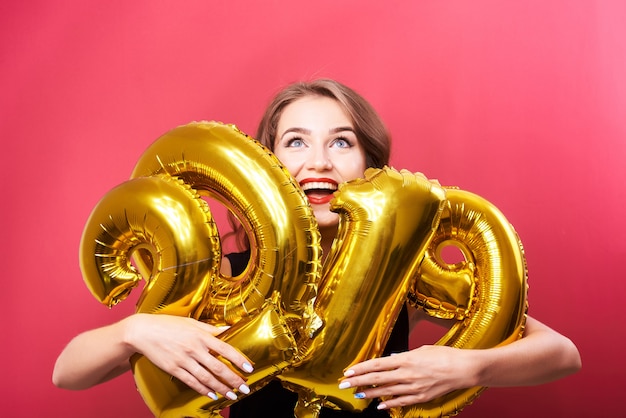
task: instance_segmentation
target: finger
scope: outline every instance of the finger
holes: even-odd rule
[[[378,409],[387,409],[400,407],[422,403],[432,400],[431,397],[424,396],[420,394],[421,395],[410,395],[394,397],[386,399],[377,406]]]
[[[206,331],[215,336],[216,336],[222,333],[230,328],[230,326],[226,325],[221,326],[217,326],[205,323],[201,321],[198,321],[198,325]]]
[[[439,386],[422,386],[409,382],[369,388],[366,388],[356,393],[357,397],[370,399],[379,398],[386,398],[384,402],[387,405],[385,409],[394,407],[410,405],[432,401],[434,399],[449,393],[451,389]]]
[[[247,373],[252,373],[254,370],[253,363],[250,359],[235,348],[222,340],[214,338],[209,338],[205,343],[211,352],[222,357],[244,372]]]
[[[205,343],[210,350],[213,351],[226,359],[246,373],[250,373],[254,370],[253,365],[254,363],[246,356],[229,344],[218,338],[210,338],[205,339]],[[198,322],[197,324],[210,333],[210,335],[214,337],[219,335],[229,329],[231,326],[224,326],[218,327],[202,322]]]
[[[207,355],[197,360],[200,366],[194,375],[205,385],[214,389],[219,393],[225,396],[232,392],[240,392],[245,394],[249,393],[249,389],[243,376],[220,358],[217,358],[207,352]],[[233,396],[226,396],[232,398]]]
[[[218,400],[217,390],[205,384],[201,381],[193,374],[184,369],[179,369],[173,373],[173,376],[192,389],[204,396],[206,396],[214,400]]]
[[[239,394],[248,394],[250,390],[246,383],[239,375],[235,373],[225,364],[210,355],[209,358],[193,363],[186,367],[186,371],[189,376],[185,376],[191,384],[185,381],[188,385],[202,394],[216,400],[216,393],[232,400],[236,400]]]
[[[358,398],[366,398],[371,399],[375,398],[392,397],[398,397],[415,396],[419,396],[419,391],[417,394],[414,389],[410,385],[402,384],[398,384],[394,383],[389,385],[384,386],[380,386],[361,388],[355,393],[359,394]]]
[[[398,368],[399,362],[398,356],[391,356],[387,357],[377,358],[355,364],[344,371],[344,377],[351,378],[354,376],[364,375],[370,373],[383,371],[394,370]]]
[[[403,392],[394,391],[387,388],[395,388],[400,382],[398,380],[396,371],[388,371],[386,372],[377,372],[369,373],[351,378],[342,380],[339,384],[339,389],[345,389],[352,388],[358,396],[355,397],[360,398],[372,398],[381,396],[381,394],[392,395],[398,394]]]

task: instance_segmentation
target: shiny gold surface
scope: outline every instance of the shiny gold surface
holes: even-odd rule
[[[330,206],[340,214],[339,232],[322,270],[320,238],[313,212],[298,184],[270,151],[232,126],[214,122],[199,122],[178,127],[155,141],[140,158],[130,180],[109,191],[95,207],[85,227],[80,246],[80,264],[86,284],[96,299],[111,307],[120,301],[144,278],[145,282],[138,304],[138,312],[187,316],[216,325],[233,325],[219,337],[238,348],[255,363],[255,371],[246,378],[253,392],[275,377],[300,396],[294,415],[299,418],[316,417],[322,406],[358,411],[366,407],[369,401],[355,399],[352,392],[338,389],[338,382],[349,365],[381,355],[403,304],[408,302],[436,317],[449,319],[454,325],[438,343],[464,349],[481,349],[506,344],[522,336],[526,311],[526,267],[520,239],[501,212],[487,201],[469,192],[438,186],[421,175],[389,168],[367,170],[364,178],[341,184]],[[131,359],[138,390],[156,417],[214,417],[233,401],[221,398],[215,402],[185,386],[139,355]],[[220,276],[221,242],[203,195],[220,201],[238,216],[250,238],[251,258],[248,268],[239,277]],[[430,402],[391,410],[393,417],[428,417],[454,415],[478,396],[484,388],[472,388],[451,393]],[[446,246],[456,246],[464,256],[462,261],[448,265],[441,254]]]
[[[409,294],[409,300],[433,316],[441,318],[456,319],[451,329],[436,344],[466,349],[482,349],[500,346],[521,338],[525,326],[527,307],[527,270],[523,247],[515,230],[500,211],[488,201],[467,191],[446,189],[447,201],[440,224],[423,260],[414,285]],[[436,417],[456,415],[462,408],[473,401],[485,388],[476,387],[455,391],[429,402],[392,410],[392,417]],[[449,245],[457,247],[464,256],[465,260],[454,264],[447,264],[441,256],[442,249]]]

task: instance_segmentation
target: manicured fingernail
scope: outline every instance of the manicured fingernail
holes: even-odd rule
[[[344,372],[344,376],[347,377],[353,376],[355,374],[354,370],[350,369],[349,369]]]
[[[218,397],[214,392],[210,392],[206,395],[210,398],[215,401],[219,398]]]
[[[351,387],[351,386],[350,382],[346,381],[342,381],[339,385],[339,389],[346,389]]]
[[[354,397],[358,399],[364,399],[366,395],[362,392],[359,392],[354,394]]]
[[[387,405],[383,403],[380,403],[377,407],[378,411],[379,410],[387,409]]]
[[[236,400],[237,399],[237,395],[234,392],[230,391],[225,394],[226,397],[232,400]]]
[[[248,394],[250,393],[250,389],[249,388],[246,384],[243,384],[239,386],[239,391],[244,394]]]
[[[255,370],[254,369],[250,363],[246,362],[242,365],[243,370],[249,373],[251,373]]]

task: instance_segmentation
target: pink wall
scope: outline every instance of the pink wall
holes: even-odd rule
[[[462,413],[462,417],[615,416],[623,412],[624,343],[619,331],[624,319],[626,228],[622,216],[626,200],[626,7],[623,1],[410,1],[390,2],[353,0],[305,2],[111,1],[53,1],[5,2],[0,8],[0,122],[5,159],[2,169],[2,250],[4,291],[0,295],[2,325],[0,414],[15,417],[46,416],[89,417],[149,416],[129,376],[82,393],[57,390],[49,381],[55,357],[66,342],[79,331],[110,322],[134,310],[130,301],[109,311],[89,296],[78,269],[78,244],[87,215],[104,193],[127,178],[141,152],[163,132],[192,120],[213,119],[237,124],[251,134],[268,99],[279,86],[296,79],[327,76],[346,82],[369,98],[385,118],[395,138],[394,164],[475,192],[494,202],[509,218],[525,242],[530,270],[530,313],[569,336],[577,343],[583,355],[584,371],[562,381],[536,388],[490,389]]]

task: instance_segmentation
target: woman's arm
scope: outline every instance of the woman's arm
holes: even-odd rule
[[[248,373],[253,371],[251,362],[237,350],[215,337],[224,330],[190,318],[166,315],[146,314],[134,314],[114,324],[84,332],[72,339],[59,356],[56,362],[53,373],[53,383],[58,387],[76,390],[85,389],[114,378],[130,369],[130,357],[136,353],[144,355],[156,366],[180,380],[201,394],[215,398],[215,394],[219,393],[232,399],[236,398],[235,388],[244,393],[248,393],[248,388],[243,377],[217,358],[221,356]],[[231,267],[228,259],[224,258],[222,264],[222,274],[230,275]]]
[[[487,350],[472,350],[476,356],[474,360],[478,365],[476,372],[478,385],[495,387],[524,386],[537,385],[560,379],[576,372],[582,367],[581,358],[577,348],[572,341],[534,318],[528,316],[523,338],[509,345]]]
[[[70,389],[85,389],[115,377],[129,369],[129,358],[135,353],[143,354],[158,367],[177,378],[201,394],[214,397],[217,392],[233,399],[235,388],[245,393],[249,390],[242,376],[231,369],[217,357],[222,356],[246,372],[252,372],[250,361],[237,350],[215,337],[223,330],[187,317],[147,314],[134,314],[112,325],[88,331],[75,337],[65,348],[57,359],[53,374],[53,383],[60,387]]]
[[[75,390],[85,389],[114,378],[130,369],[129,358],[134,352],[130,346],[126,344],[123,336],[125,323],[131,320],[130,317],[122,321],[114,324],[82,333],[71,340],[58,357],[54,367],[52,379],[54,384],[61,388]]]
[[[537,385],[558,379],[578,371],[581,367],[581,360],[578,350],[571,340],[529,316],[523,338],[510,344],[496,348],[480,350],[459,349],[443,346],[423,346],[414,350],[388,357],[371,360],[353,366],[346,373],[347,377],[342,384],[342,388],[359,388],[359,392],[369,399],[384,396],[395,396],[381,407],[388,408],[411,404],[426,402],[454,390],[478,386],[496,387]]]

